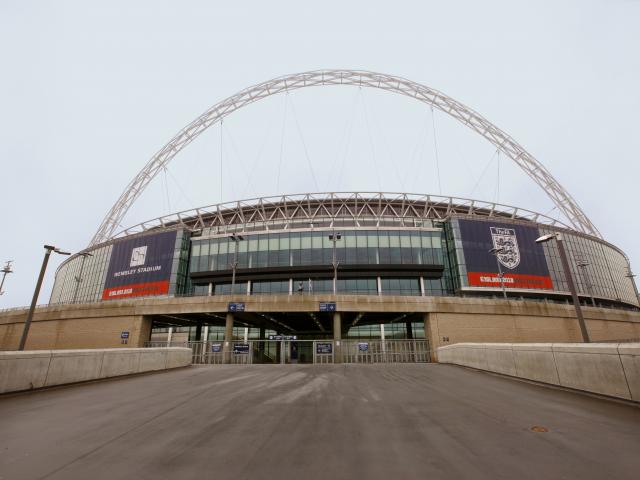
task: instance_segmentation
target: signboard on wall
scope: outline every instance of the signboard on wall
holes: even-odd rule
[[[468,281],[469,286],[490,287],[500,287],[498,261],[504,276],[504,284],[506,288],[530,289],[553,289],[553,284],[551,279],[542,245],[534,242],[540,235],[537,227],[526,225],[460,219],[459,223]],[[499,250],[496,255],[488,251],[495,248]]]
[[[103,300],[167,294],[169,290],[169,283],[177,233],[173,231],[133,238],[114,244],[112,251],[104,289],[102,295]]]

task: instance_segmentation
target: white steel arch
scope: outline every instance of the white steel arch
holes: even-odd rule
[[[434,89],[400,77],[367,71],[345,70],[319,70],[288,75],[270,80],[245,89],[213,106],[184,128],[157,152],[129,184],[106,215],[91,242],[92,246],[111,238],[128,210],[156,175],[184,148],[208,128],[236,110],[266,97],[280,93],[309,87],[331,85],[348,85],[381,89],[410,97],[432,106],[449,115],[485,138],[515,163],[540,186],[577,231],[601,237],[599,232],[576,202],[543,165],[507,134],[476,112],[450,97]]]

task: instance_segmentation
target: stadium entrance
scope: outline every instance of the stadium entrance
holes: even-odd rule
[[[188,315],[159,315],[154,318],[150,341],[146,345],[150,347],[175,346],[187,346],[193,350],[193,364],[272,364],[387,363],[422,363],[431,361],[430,346],[424,332],[424,320],[420,314],[371,313],[333,312],[262,313],[234,312],[226,315],[215,313]]]

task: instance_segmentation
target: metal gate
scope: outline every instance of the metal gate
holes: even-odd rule
[[[388,363],[426,363],[431,361],[428,340],[420,340],[266,340],[236,341],[230,342],[225,352],[225,342],[220,341],[194,342],[146,342],[145,347],[187,347],[192,349],[192,364],[315,364],[348,363],[365,364]]]

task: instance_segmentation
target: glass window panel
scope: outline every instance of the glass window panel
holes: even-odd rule
[[[291,243],[290,248],[293,249],[300,249],[301,247],[301,241],[299,232],[292,232],[291,235],[290,239]]]
[[[274,235],[269,235],[269,240],[268,238],[269,246],[269,250],[272,251],[279,250],[279,240],[278,236]]]
[[[269,244],[269,240],[266,235],[261,235],[258,241],[258,251],[260,252],[264,252],[268,251]]]
[[[393,231],[395,232],[389,232],[389,246],[392,247],[400,247],[400,239],[397,232]]]
[[[357,246],[355,232],[348,232],[350,233],[344,235],[343,238],[345,245],[346,248],[354,248]]]
[[[379,232],[378,236],[379,240],[379,247],[387,248],[390,246],[389,239],[387,232]]]

